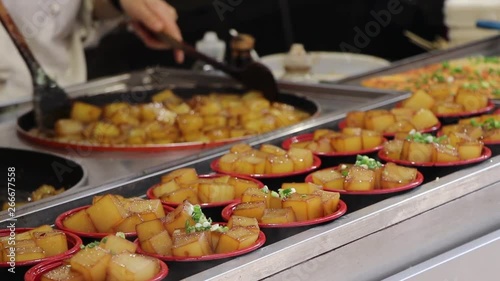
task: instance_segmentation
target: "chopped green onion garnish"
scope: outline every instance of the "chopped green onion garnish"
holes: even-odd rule
[[[121,232],[118,232],[114,235],[124,239],[126,238],[125,233]]]
[[[342,173],[342,177],[343,175],[344,177],[348,176],[348,172],[349,171],[346,170],[342,171],[341,175]]]
[[[80,245],[80,246],[81,249],[90,248],[88,249],[96,247],[100,244],[100,241],[96,241],[89,243],[86,245]]]
[[[442,61],[442,66],[444,69],[448,69],[450,66],[450,65],[448,61],[444,61],[443,63]]]
[[[279,197],[283,199],[286,198],[290,196],[294,193],[296,193],[296,192],[295,188],[287,188],[285,189],[278,189],[278,191]]]
[[[412,130],[406,139],[409,140],[420,143],[440,143],[447,138],[446,136],[436,137],[430,134],[424,133],[416,132],[413,130]]]
[[[379,161],[378,161],[372,158],[370,158],[367,156],[357,155],[355,165],[356,166],[362,167],[366,169],[375,169],[383,166],[382,165]]]

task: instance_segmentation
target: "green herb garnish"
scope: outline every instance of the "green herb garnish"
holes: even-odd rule
[[[366,169],[372,169],[372,170],[377,168],[382,167],[382,164],[378,161],[372,158],[370,158],[367,156],[357,155],[355,165]]]
[[[449,69],[450,67],[449,61],[445,61],[443,62],[442,63],[442,67],[445,69]]]
[[[440,143],[447,138],[446,136],[436,137],[430,134],[417,132],[413,130],[412,130],[406,138],[408,140],[413,141],[419,143]]]
[[[285,189],[278,189],[278,191],[279,197],[283,199],[286,198],[290,196],[294,193],[296,193],[296,192],[295,188],[287,188]]]
[[[451,73],[456,74],[463,73],[463,69],[460,67],[454,67],[451,71]]]
[[[439,82],[445,82],[446,80],[446,79],[442,74],[438,73],[434,73],[432,77],[433,77],[433,79],[438,81]]]
[[[500,127],[500,121],[496,120],[493,118],[488,118],[482,123],[477,122],[475,119],[472,119],[471,121],[471,125],[475,127],[481,127],[486,130],[499,129]]]
[[[348,176],[348,171],[347,170],[343,170],[341,173],[343,177],[344,175],[344,177]]]
[[[87,248],[89,249],[99,246],[100,242],[101,241],[94,241],[92,242],[91,242],[86,245],[80,245],[80,248],[83,249]]]
[[[187,209],[195,223],[195,225],[190,225],[189,221],[185,221],[185,229],[187,233],[189,233],[210,230],[211,228],[212,221],[211,218],[207,219],[200,206],[201,205],[193,205],[189,204],[189,205],[186,204]]]
[[[492,94],[497,96],[500,95],[500,89],[494,89],[492,93]]]

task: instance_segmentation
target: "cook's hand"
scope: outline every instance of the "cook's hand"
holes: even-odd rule
[[[132,25],[136,33],[148,47],[156,49],[164,49],[169,48],[169,46],[153,38],[150,34],[147,29],[157,33],[163,32],[168,34],[180,41],[182,41],[182,36],[179,28],[176,22],[177,20],[177,13],[174,7],[162,0],[120,0],[124,12],[133,20]],[[174,50],[174,55],[175,59],[178,63],[182,63],[184,59],[184,55],[182,51],[178,50]]]

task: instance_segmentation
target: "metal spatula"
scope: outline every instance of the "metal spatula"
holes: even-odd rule
[[[271,101],[275,101],[278,94],[278,87],[272,72],[264,65],[257,62],[253,62],[240,69],[228,65],[220,62],[198,51],[193,47],[183,42],[179,41],[167,34],[159,33],[154,36],[159,40],[171,46],[176,49],[182,50],[187,55],[193,58],[207,63],[231,76],[245,86],[250,89],[261,91],[266,98]]]
[[[34,90],[33,97],[33,102],[36,124],[40,131],[50,134],[57,119],[67,118],[69,115],[71,104],[70,100],[66,92],[56,84],[56,82],[49,77],[37,61],[28,46],[23,36],[15,24],[6,8],[1,0],[0,1],[0,20],[7,31],[11,38],[27,65],[32,77]]]

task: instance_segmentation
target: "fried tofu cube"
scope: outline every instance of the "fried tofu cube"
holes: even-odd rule
[[[227,232],[221,234],[219,241],[215,250],[216,253],[227,253],[247,248],[254,244],[257,240],[259,234],[252,231],[246,228],[242,227],[237,227],[229,229]]]
[[[233,215],[255,218],[259,221],[262,217],[266,208],[266,203],[263,201],[254,201],[252,202],[242,202],[236,205],[235,209],[233,211]]]
[[[112,255],[106,250],[99,247],[95,247],[91,248],[87,248],[83,249],[78,252],[70,259],[70,263],[72,270],[76,271],[83,275],[84,279],[87,280],[104,281],[106,277],[106,271],[110,260]]]
[[[173,236],[172,255],[180,257],[195,257],[209,255],[213,253],[211,237],[210,231],[202,231],[204,232],[180,233],[175,233]]]
[[[113,227],[117,225],[125,219],[128,215],[127,211],[124,208],[118,199],[112,195],[108,194],[103,197],[93,205],[86,209],[86,211],[94,224],[98,232],[114,232]]]
[[[295,217],[295,213],[291,207],[286,208],[273,209],[271,208],[266,209],[262,218],[261,219],[261,223],[268,224],[282,224],[286,223],[295,222],[296,221]]]
[[[293,209],[295,215],[296,221],[304,221],[319,218],[323,216],[323,209],[321,200],[320,196],[313,194],[302,194],[294,193],[282,201],[282,207],[285,208],[289,207]]]

